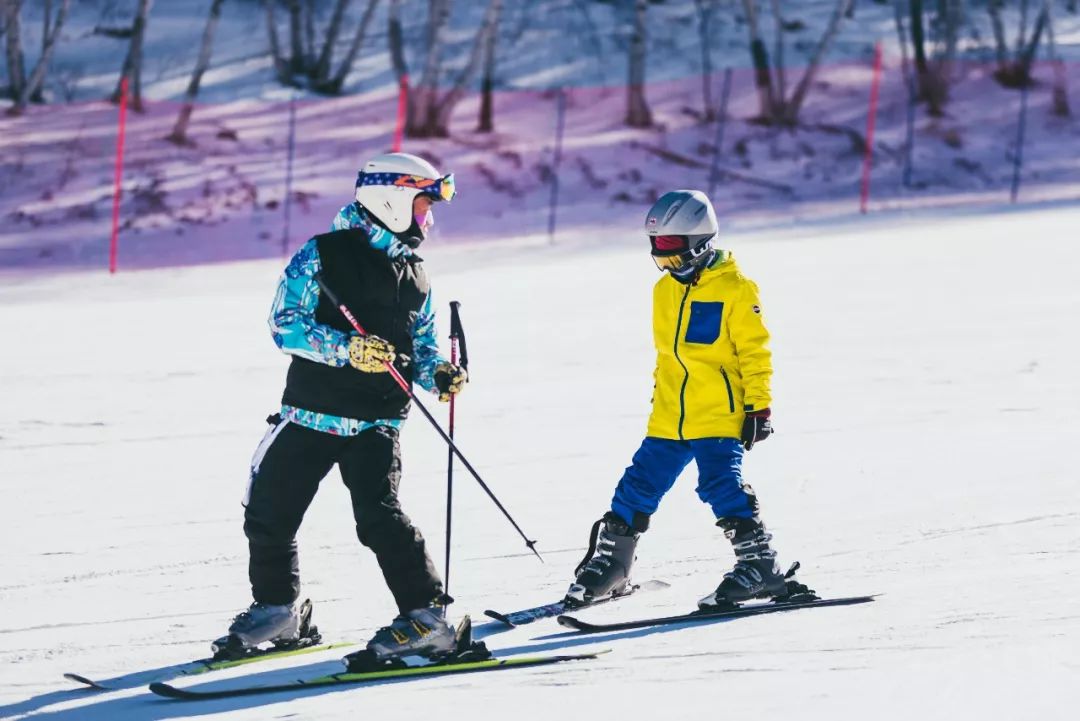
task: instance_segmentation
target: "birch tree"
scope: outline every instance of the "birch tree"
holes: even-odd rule
[[[477,132],[494,132],[494,119],[493,96],[496,59],[496,48],[498,37],[498,16],[496,16],[493,27],[486,35],[483,41],[483,67],[481,85],[481,100],[478,119]]]
[[[295,76],[304,73],[306,69],[302,35],[303,16],[301,4],[301,0],[285,0],[289,15],[289,26],[290,52],[289,67],[292,75]]]
[[[276,0],[262,0],[266,17],[270,52],[276,77],[280,83],[289,85],[293,83],[289,70],[289,66],[283,55],[279,38],[275,10]]]
[[[694,0],[698,21],[698,28],[701,54],[702,74],[703,122],[712,122],[716,117],[712,94],[712,76],[713,72],[712,59],[712,31],[711,24],[716,7],[717,0]]]
[[[325,83],[329,78],[330,74],[333,51],[342,27],[346,10],[351,0],[336,0],[321,51],[315,63],[313,77],[316,83]]]
[[[775,58],[775,70],[771,67],[767,49],[761,35],[757,0],[743,0],[750,40],[750,49],[755,71],[755,82],[758,92],[760,113],[759,120],[769,125],[783,125],[791,127],[797,125],[802,108],[819,68],[838,32],[853,0],[838,0],[828,23],[812,52],[803,74],[788,98],[784,52],[784,31],[785,25],[778,0],[771,0],[772,16],[776,31],[774,52]]]
[[[23,84],[13,107],[10,112],[15,115],[23,112],[31,99],[35,97],[40,98],[51,59],[70,8],[70,0],[63,0],[55,20],[51,26],[46,25],[43,38],[42,53],[28,80]],[[51,17],[51,13],[47,13],[47,17]]]
[[[626,124],[631,127],[648,127],[652,125],[652,116],[644,94],[647,48],[646,24],[648,0],[634,0],[633,30],[630,41],[628,56],[628,76]]]
[[[317,72],[314,81],[314,87],[317,91],[332,94],[339,94],[342,89],[362,46],[379,0],[369,0],[351,43],[350,46],[337,71],[332,78],[325,80],[320,79]]]
[[[485,43],[491,34],[497,31],[503,0],[489,0],[481,26],[473,40],[471,50],[464,67],[458,74],[453,85],[444,95],[439,93],[439,81],[442,74],[444,34],[449,18],[450,0],[430,0],[423,67],[420,81],[407,96],[406,133],[409,137],[446,137],[449,133],[449,118],[478,69]],[[389,47],[393,65],[400,81],[408,74],[401,38],[400,0],[392,0],[390,12]]]
[[[21,96],[26,83],[25,69],[21,41],[21,26],[20,22],[21,0],[2,0],[6,31],[5,44],[5,51],[9,80],[8,93],[12,100],[17,100]]]
[[[123,79],[127,78],[129,82],[129,90],[133,109],[141,113],[144,109],[142,98],[141,75],[143,56],[143,46],[145,31],[153,0],[139,0],[135,17],[132,24],[132,32],[128,50],[117,86],[111,97],[112,102],[119,102],[122,94]]]
[[[194,107],[194,103],[199,91],[202,78],[209,65],[212,53],[214,34],[221,15],[221,10],[225,0],[212,0],[200,47],[198,58],[186,91],[184,103],[179,113],[172,132],[168,139],[177,144],[187,144],[187,129]]]

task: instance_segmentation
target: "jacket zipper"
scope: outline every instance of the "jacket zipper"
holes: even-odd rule
[[[678,353],[678,346],[681,329],[681,324],[684,312],[686,301],[690,292],[691,286],[687,285],[681,302],[678,316],[674,341],[674,354],[676,359],[684,371],[684,377],[680,391],[680,413],[678,425],[678,435],[680,440],[685,440],[683,436],[683,427],[685,419],[685,393],[689,378],[689,372]]]
[[[735,408],[733,392],[730,380],[725,368],[721,366],[720,370],[724,380],[727,392],[729,403],[729,412],[733,414],[735,412]]]

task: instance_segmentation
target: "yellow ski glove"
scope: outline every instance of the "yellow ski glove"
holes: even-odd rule
[[[448,402],[452,396],[460,392],[469,378],[465,368],[446,362],[440,362],[436,367],[434,378],[436,387],[439,392],[439,401]]]
[[[350,340],[348,349],[350,365],[360,371],[368,373],[387,372],[387,363],[393,363],[396,357],[394,346],[385,340],[373,335],[353,336]]]

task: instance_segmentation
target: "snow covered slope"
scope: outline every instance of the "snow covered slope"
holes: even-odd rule
[[[732,235],[728,241],[745,271],[759,282],[775,341],[775,436],[749,454],[747,468],[784,562],[803,561],[802,579],[824,594],[884,593],[875,604],[702,625],[571,638],[550,620],[485,639],[499,655],[612,648],[599,659],[560,667],[193,704],[161,700],[145,692],[143,672],[199,656],[248,600],[240,502],[250,456],[279,397],[286,361],[270,342],[264,321],[281,263],[266,261],[118,275],[4,276],[0,288],[0,493],[0,717],[99,720],[442,717],[475,719],[634,718],[967,719],[1072,719],[1076,703],[1080,522],[1075,464],[1080,412],[1076,318],[1080,313],[1078,209],[1066,208],[916,222],[887,216],[777,235]],[[457,614],[516,608],[558,597],[645,426],[652,359],[648,307],[655,271],[643,248],[598,246],[428,248],[439,308],[461,300],[474,377],[459,405],[459,444],[546,556],[540,565],[461,469],[456,474],[452,591]],[[302,571],[321,629],[332,639],[361,641],[395,612],[372,556],[355,541],[345,491],[333,473],[300,530]],[[729,548],[694,495],[692,470],[669,495],[640,546],[639,578],[664,578],[674,587],[586,613],[597,620],[686,611],[732,563]],[[442,564],[446,451],[418,415],[405,430],[404,503]],[[265,683],[335,670],[339,651],[199,679],[219,685],[248,674]],[[129,690],[100,694],[73,688],[60,677],[65,670],[128,682]]]

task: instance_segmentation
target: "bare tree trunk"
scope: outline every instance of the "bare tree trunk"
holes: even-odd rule
[[[468,61],[450,91],[441,99],[437,101],[435,109],[435,124],[430,134],[438,137],[449,137],[449,121],[453,110],[464,94],[466,87],[477,72],[488,36],[497,32],[499,18],[501,11],[502,0],[491,0],[486,10],[482,24],[474,40]]]
[[[408,74],[408,69],[404,54],[404,45],[400,19],[400,6],[401,0],[391,0],[388,15],[388,48],[395,74],[400,84]]]
[[[48,48],[48,39],[52,23],[53,0],[44,0],[44,8],[42,30],[42,39],[41,56],[44,56]],[[30,98],[33,102],[43,102],[43,88],[44,82],[32,90]]]
[[[762,120],[771,122],[776,104],[772,83],[768,54],[760,35],[756,0],[743,0],[743,5],[746,16],[750,41],[750,49],[755,72],[755,82],[759,99],[759,115]]]
[[[496,61],[495,51],[498,37],[499,16],[496,14],[491,28],[484,38],[483,57],[483,69],[481,85],[481,102],[478,121],[477,132],[494,132],[493,90]]]
[[[426,56],[420,81],[412,95],[413,101],[409,102],[405,133],[410,137],[428,137],[434,134],[437,124],[437,90],[438,78],[441,71],[443,33],[449,17],[449,0],[429,0],[429,10],[428,29],[426,41]]]
[[[782,109],[786,104],[786,70],[784,60],[784,43],[783,38],[784,26],[779,0],[771,0],[776,32],[774,62],[776,70],[776,79],[777,83],[776,94],[777,105]],[[854,0],[848,6],[853,9]]]
[[[1071,111],[1068,99],[1066,74],[1064,63],[1057,55],[1050,0],[1045,0],[1044,10],[1047,18],[1048,51],[1054,71],[1054,81],[1052,93],[1052,111],[1055,116],[1066,118],[1071,117]]]
[[[51,25],[52,8],[53,6],[52,0],[44,0],[43,30],[42,31],[42,53],[45,52],[47,45],[47,40]]]
[[[929,74],[929,69],[925,47],[925,37],[922,0],[910,0],[911,29],[914,59],[917,72],[921,84],[925,76]]]
[[[959,0],[943,0],[944,5],[941,19],[944,23],[945,49],[945,62],[951,70],[952,63],[955,59],[963,15]]]
[[[143,55],[142,50],[146,27],[153,0],[140,0],[132,27],[132,33],[128,51],[123,66],[120,79],[114,92],[111,97],[112,102],[119,102],[122,94],[122,83],[125,76],[129,81],[129,88],[133,109],[139,112],[144,111],[141,92],[141,74]]]
[[[293,76],[302,74],[305,70],[302,27],[303,23],[301,0],[287,0],[287,6],[289,14],[290,48],[289,70]]]
[[[314,66],[315,26],[315,0],[307,0],[304,9],[304,63],[305,71],[311,73]]]
[[[281,84],[292,85],[293,81],[290,75],[288,65],[281,51],[274,7],[276,0],[263,0],[263,4],[266,11],[267,26],[270,49],[276,77]]]
[[[1031,69],[1043,31],[1047,25],[1049,11],[1044,1],[1044,5],[1037,16],[1030,41],[1020,54],[1018,65],[1018,79],[1024,86],[1031,85]]]
[[[21,40],[21,26],[20,22],[21,0],[4,0],[4,11],[6,23],[6,53],[9,82],[9,96],[16,101],[21,96],[26,83],[26,79]]]
[[[1027,44],[1026,39],[1029,5],[1029,0],[1020,0],[1020,21],[1018,27],[1018,33],[1016,45],[1017,53],[1021,53]]]
[[[1003,21],[1002,21],[1000,13],[1004,0],[988,0],[987,9],[991,19],[991,23],[995,40],[995,47],[999,73],[1005,72],[1008,66],[1008,50]]]
[[[341,29],[345,12],[351,0],[337,0],[333,10],[322,49],[315,64],[312,76],[316,84],[325,83],[329,78],[334,47]]]
[[[938,69],[931,66],[926,53],[926,40],[922,0],[910,0],[911,33],[919,92],[919,97],[927,102],[928,112],[931,116],[940,117],[943,113],[943,107],[947,98],[948,86],[945,77],[939,74]]]
[[[910,65],[910,61],[907,43],[907,38],[903,22],[903,13],[902,6],[906,0],[894,0],[894,17],[898,38],[898,42],[901,53],[901,66],[905,87],[912,91],[914,86]],[[914,93],[911,92],[910,102],[915,102]]]
[[[703,121],[707,123],[716,119],[716,111],[713,106],[712,89],[712,76],[713,72],[711,52],[711,22],[715,7],[716,0],[695,0],[695,6],[697,11],[699,36],[702,59],[702,75]]]
[[[785,122],[793,125],[797,122],[798,116],[810,86],[821,62],[838,31],[849,6],[855,0],[838,0],[836,8],[825,31],[808,64],[806,71],[792,94],[791,100],[785,103],[784,118]]]
[[[407,62],[405,57],[403,36],[400,18],[400,8],[401,0],[390,0],[388,11],[387,46],[399,88],[404,87],[408,81],[409,71]],[[415,117],[416,112],[415,108],[416,100],[412,87],[406,90],[406,119]]]
[[[635,0],[634,11],[634,28],[631,38],[629,52],[626,124],[631,127],[645,128],[652,125],[651,113],[644,94],[647,49],[646,40],[646,23],[648,0]]]
[[[198,58],[186,92],[185,101],[178,116],[173,130],[168,139],[178,144],[185,144],[187,140],[187,129],[194,106],[194,102],[199,91],[202,77],[209,65],[212,53],[214,35],[220,16],[224,0],[213,0],[203,35]]]
[[[327,92],[331,94],[339,94],[344,86],[345,80],[350,72],[361,47],[379,0],[369,0],[369,1],[349,49],[336,74],[324,87],[315,87],[321,92]],[[400,24],[399,27],[399,40],[400,38]]]
[[[63,0],[54,25],[50,28],[46,28],[41,57],[31,74],[29,79],[23,86],[14,106],[10,112],[14,114],[19,114],[25,109],[32,97],[41,97],[44,82],[52,56],[70,8],[70,0]]]

